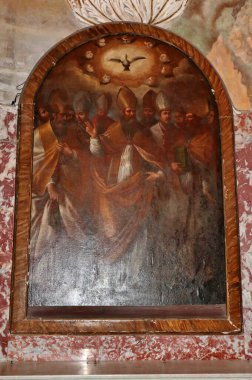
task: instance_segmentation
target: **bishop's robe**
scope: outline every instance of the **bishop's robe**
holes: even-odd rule
[[[155,183],[146,180],[150,172],[159,172],[162,177],[164,165],[163,157],[158,147],[153,140],[143,133],[140,125],[132,136],[126,136],[119,121],[110,126],[106,132],[97,139],[91,139],[91,152],[96,156],[101,156],[95,158],[92,168],[92,176],[97,199],[97,213],[100,217],[98,222],[106,252],[104,256],[109,261],[113,262],[122,256],[136,237],[141,227],[149,213],[151,205],[156,189]]]
[[[82,138],[77,126],[75,124],[69,125],[65,135],[60,142],[65,143],[73,150],[73,156],[68,158],[59,153],[57,146],[58,140],[55,135],[51,126],[50,121],[38,127],[34,132],[33,171],[33,184],[32,211],[31,232],[32,248],[37,259],[44,252],[47,243],[52,245],[58,233],[63,231],[71,238],[78,240],[83,240],[83,228],[85,228],[83,221],[83,213],[89,202],[88,197],[90,193],[90,170],[89,172],[90,154],[88,148],[89,141]],[[54,183],[60,195],[58,202],[50,200],[47,187],[50,182]]]
[[[176,242],[176,251],[183,277],[194,279],[200,267],[207,267],[209,260],[210,262],[208,253],[199,255],[201,242],[206,240],[211,233],[210,239],[216,240],[216,245],[219,244],[214,232],[208,230],[218,219],[216,203],[209,202],[205,194],[206,190],[217,202],[216,183],[216,167],[217,163],[216,148],[216,138],[212,129],[206,126],[198,126],[194,133],[189,134],[188,130],[184,127],[169,126],[166,130],[160,123],[158,123],[151,128],[153,138],[162,150],[169,163],[176,162],[180,164],[182,171],[179,175],[171,171],[171,186],[170,197],[162,205],[160,212],[160,225],[164,235],[168,236],[172,242],[173,238]],[[157,249],[163,250],[162,246]],[[203,210],[204,206],[208,210]],[[185,298],[184,302],[189,302]],[[204,252],[208,251],[204,248]]]

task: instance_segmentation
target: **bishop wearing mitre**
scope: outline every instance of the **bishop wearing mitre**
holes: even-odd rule
[[[101,163],[94,164],[92,168],[92,175],[95,192],[97,212],[99,216],[99,229],[103,234],[103,247],[106,252],[104,257],[113,262],[119,259],[136,240],[139,232],[143,227],[149,215],[152,201],[157,183],[163,180],[164,176],[163,170],[165,165],[162,154],[152,138],[143,133],[143,128],[136,118],[137,99],[134,93],[128,87],[121,87],[117,96],[117,102],[121,115],[120,120],[113,123],[104,133],[99,135],[92,123],[87,123],[86,128],[91,137],[90,142],[90,152],[97,158],[97,162],[103,161],[105,169],[101,171]]]
[[[41,256],[47,249],[47,244],[51,247],[60,234],[78,241],[83,241],[83,228],[82,213],[87,202],[87,195],[89,188],[89,159],[90,153],[88,149],[86,140],[80,138],[79,130],[73,118],[74,112],[70,104],[67,94],[62,90],[55,89],[50,95],[48,103],[49,120],[35,129],[34,134],[33,167],[33,186],[31,232],[32,240],[32,246],[35,252],[36,257]]]

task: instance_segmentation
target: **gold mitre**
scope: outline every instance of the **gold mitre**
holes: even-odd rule
[[[159,112],[163,110],[170,110],[170,103],[168,97],[166,93],[162,91],[160,91],[157,96],[156,99],[156,107],[158,111]]]
[[[134,93],[127,87],[121,87],[119,91],[117,97],[117,104],[120,109],[123,110],[127,108],[130,108],[135,109],[137,104],[137,99]]]

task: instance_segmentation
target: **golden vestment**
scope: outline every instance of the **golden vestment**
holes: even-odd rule
[[[32,220],[31,227],[32,231],[31,238],[34,243],[33,248],[34,248],[36,257],[41,255],[45,245],[45,240],[52,244],[56,234],[55,228],[50,225],[50,214],[58,207],[61,223],[69,237],[78,240],[83,239],[83,230],[84,226],[82,213],[87,203],[90,192],[90,181],[89,160],[90,154],[88,150],[88,141],[84,141],[75,124],[69,125],[65,135],[60,142],[65,143],[73,150],[73,157],[69,158],[58,152],[57,145],[58,141],[54,133],[49,121],[38,127],[34,132],[33,171],[33,189]],[[60,195],[57,207],[51,208],[52,202],[47,191],[47,185],[53,181]]]
[[[148,172],[156,172],[164,168],[164,162],[160,151],[156,144],[139,129],[134,134],[132,137],[126,135],[123,130],[120,122],[114,122],[104,134],[100,136],[100,140],[104,154],[104,158],[96,159],[92,169],[92,175],[97,198],[97,213],[100,217],[99,222],[100,229],[103,233],[104,245],[108,248],[105,257],[110,261],[114,261],[120,257],[127,249],[136,236],[142,224],[149,213],[152,199],[155,193],[155,183],[146,181],[149,174]],[[125,149],[131,145],[132,153],[131,163],[127,162],[124,165],[132,165],[132,174],[127,178],[118,183],[117,177],[122,157]]]

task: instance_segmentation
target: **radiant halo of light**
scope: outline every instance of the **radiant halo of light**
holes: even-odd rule
[[[148,49],[142,49],[138,48],[136,53],[136,46],[130,46],[118,47],[117,49],[109,50],[101,57],[101,63],[105,71],[113,75],[120,75],[127,78],[127,75],[133,76],[138,75],[144,76],[148,74],[150,70],[155,63],[153,59],[153,55],[146,51]],[[137,56],[142,56],[146,58],[144,59],[133,62],[130,66],[130,71],[124,71],[122,63],[115,63],[109,59],[116,58],[123,59],[127,53],[128,58],[131,59]]]

